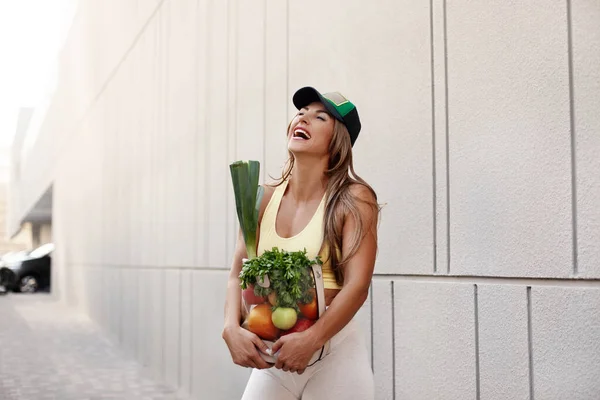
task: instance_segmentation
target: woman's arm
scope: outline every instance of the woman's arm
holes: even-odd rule
[[[228,278],[227,291],[225,303],[225,319],[224,327],[227,328],[233,326],[239,327],[241,323],[241,295],[239,275],[242,267],[242,259],[247,257],[247,254],[242,233],[240,229]]]
[[[344,269],[345,276],[344,285],[326,311],[311,328],[303,332],[294,335],[286,335],[274,345],[273,352],[278,351],[284,344],[291,345],[286,354],[280,355],[275,367],[302,373],[313,353],[321,347],[351,321],[354,316],[367,298],[372,278],[375,263],[377,248],[377,210],[370,205],[376,202],[370,190],[358,185],[351,187],[353,195],[361,199],[358,204],[363,230],[363,236],[357,251],[347,263]],[[352,215],[348,214],[345,219],[342,233],[344,238],[352,238],[357,228],[357,222]],[[342,254],[345,258],[350,251],[351,240],[343,240]],[[299,351],[303,346],[306,351]]]
[[[246,367],[250,367],[262,369],[272,367],[259,355],[258,350],[262,351],[267,354],[268,348],[262,340],[255,334],[241,327],[241,292],[239,274],[242,267],[242,259],[247,257],[247,253],[242,233],[240,229],[238,236],[228,279],[225,303],[224,328],[222,332],[222,336],[229,348],[234,363]],[[269,187],[265,187],[265,193],[262,200],[259,215],[259,221],[260,221],[274,190]],[[259,233],[257,233],[257,244],[259,239]]]
[[[238,276],[242,265],[242,258],[246,258],[246,251],[243,238],[240,232],[235,250],[227,286],[227,291],[225,305],[225,321],[222,336],[228,346],[232,359],[234,363],[241,366],[262,369],[271,367],[259,354],[259,350],[265,352],[269,349],[260,338],[253,333],[241,327],[241,293]]]

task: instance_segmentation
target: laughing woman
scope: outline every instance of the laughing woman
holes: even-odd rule
[[[259,215],[258,255],[274,247],[289,251],[306,250],[309,259],[321,255],[327,309],[314,325],[305,331],[282,336],[271,349],[278,355],[275,365],[266,363],[259,353],[268,353],[268,348],[257,335],[241,327],[240,284],[239,275],[246,252],[242,236],[238,240],[230,272],[225,309],[224,338],[235,364],[254,368],[243,396],[244,400],[331,399],[353,399],[368,400],[374,398],[373,376],[363,335],[354,317],[368,296],[377,250],[377,225],[379,210],[375,191],[354,172],[352,149],[362,127],[355,105],[338,93],[320,94],[315,88],[305,87],[294,93],[293,101],[298,111],[288,127],[287,140],[289,159],[278,183],[266,186]],[[329,340],[331,345],[329,354],[313,366],[308,365],[312,355]]]

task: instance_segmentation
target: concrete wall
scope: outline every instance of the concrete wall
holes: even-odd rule
[[[260,159],[265,176],[278,174],[285,157],[284,130],[293,112],[289,96],[300,86],[310,84],[327,91],[340,90],[359,106],[364,128],[355,148],[356,170],[374,186],[384,207],[380,231],[380,250],[370,298],[359,316],[371,345],[378,399],[597,399],[600,395],[600,206],[600,68],[600,3],[596,1],[442,2],[332,0],[328,2],[174,0],[146,1],[82,1],[61,59],[61,80],[36,140],[22,160],[24,211],[53,183],[53,237],[56,244],[55,292],[70,304],[83,308],[153,374],[199,399],[238,399],[249,372],[233,366],[220,336],[226,276],[234,241],[235,217],[227,166],[232,160]]]
[[[33,247],[38,247],[44,244],[51,243],[52,241],[52,227],[51,223],[31,223],[32,232],[31,233],[32,239],[31,239]]]
[[[0,181],[0,255],[3,255],[9,252],[25,250],[30,250],[32,246],[31,224],[23,224],[19,233],[14,237],[7,229],[8,225],[7,218],[9,206],[9,199],[11,194],[8,191],[8,183]]]

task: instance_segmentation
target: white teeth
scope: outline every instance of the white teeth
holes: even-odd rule
[[[298,128],[294,130],[294,137],[300,137],[306,140],[309,139],[310,139],[310,135],[304,130],[300,128]]]

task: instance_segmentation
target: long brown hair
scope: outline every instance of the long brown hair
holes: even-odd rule
[[[328,257],[324,262],[329,261],[336,278],[338,284],[342,286],[344,279],[344,266],[357,252],[361,241],[371,226],[364,227],[359,208],[359,201],[371,206],[377,219],[380,209],[375,191],[369,184],[356,174],[353,164],[352,147],[349,133],[345,125],[338,120],[334,120],[333,136],[329,146],[329,163],[324,175],[328,178],[326,189],[326,207],[324,215],[324,227],[323,246],[328,248]],[[351,243],[349,254],[345,257],[340,258],[343,238],[342,233],[345,215],[352,215],[357,225]],[[282,176],[274,186],[278,186],[288,179],[292,172],[295,160],[293,154],[288,151],[289,156],[282,172]],[[355,196],[350,189],[354,185],[360,185],[367,189],[373,195],[374,201],[366,201]]]

